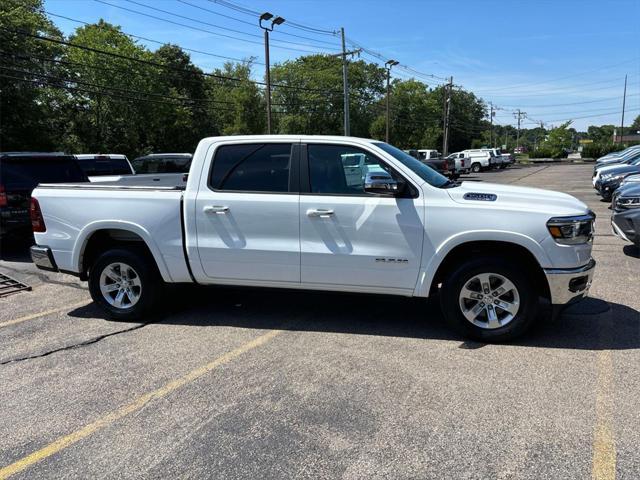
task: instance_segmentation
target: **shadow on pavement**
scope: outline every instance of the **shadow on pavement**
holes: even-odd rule
[[[635,245],[625,245],[623,248],[623,253],[628,256],[631,257],[636,258],[640,258],[640,248]]]
[[[295,331],[322,332],[461,341],[460,348],[471,349],[484,347],[483,343],[468,341],[449,329],[442,316],[437,299],[429,300],[390,296],[298,291],[294,290],[217,287],[172,287],[165,296],[169,299],[160,316],[147,318],[149,323],[201,326],[225,326],[256,329],[281,329]],[[598,350],[604,349],[619,350],[640,348],[640,314],[632,308],[591,298],[569,307],[556,322],[549,321],[550,313],[544,309],[540,319],[531,331],[510,345],[551,348]],[[75,317],[94,318],[103,316],[93,304],[73,310],[70,315]]]

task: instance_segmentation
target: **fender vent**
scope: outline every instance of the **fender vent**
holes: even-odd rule
[[[497,199],[497,195],[493,194],[481,193],[479,193],[470,192],[465,194],[463,198],[466,200],[479,201],[496,201]]]

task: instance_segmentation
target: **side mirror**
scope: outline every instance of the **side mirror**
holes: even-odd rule
[[[394,195],[401,191],[401,185],[391,177],[391,175],[385,172],[369,172],[365,175],[364,186],[364,191],[368,193]]]

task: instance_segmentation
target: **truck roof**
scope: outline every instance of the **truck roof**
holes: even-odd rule
[[[270,135],[248,135],[207,137],[201,141],[208,141],[212,143],[220,141],[238,140],[239,141],[263,141],[270,140],[293,141],[307,141],[322,140],[343,141],[346,139],[359,141],[369,143],[378,143],[383,141],[380,140],[358,137],[349,137],[334,135],[309,135],[272,134]]]
[[[70,157],[72,156],[63,152],[0,152],[0,158],[15,158],[26,157],[30,158],[41,157],[45,158],[48,157]]]

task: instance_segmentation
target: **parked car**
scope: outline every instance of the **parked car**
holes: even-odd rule
[[[627,241],[632,242],[640,249],[640,182],[634,185],[630,185],[621,192],[617,192],[612,205],[613,212],[611,221],[614,234]]]
[[[625,178],[631,175],[640,174],[640,165],[621,165],[616,168],[614,168],[602,174],[600,178],[596,182],[595,188],[604,200],[610,201],[614,192],[618,189]]]
[[[160,153],[147,155],[134,159],[132,163],[136,174],[180,173],[188,173],[192,159],[192,154],[188,153]]]
[[[616,169],[621,166],[628,165],[640,165],[640,150],[632,155],[625,158],[623,161],[619,162],[604,164],[595,166],[593,174],[592,181],[594,188],[596,188],[596,184],[602,175],[606,174]]]
[[[621,151],[610,153],[596,160],[596,168],[606,164],[620,163],[629,158],[636,155],[640,150],[640,145],[635,145]]]
[[[38,268],[70,272],[88,281],[92,299],[114,319],[129,320],[144,317],[159,301],[164,283],[222,284],[370,293],[428,297],[438,292],[448,324],[464,334],[485,341],[505,341],[524,333],[536,320],[539,296],[546,296],[556,308],[586,296],[596,266],[591,256],[594,215],[582,201],[563,193],[506,185],[470,182],[453,182],[401,150],[379,141],[347,137],[282,135],[205,138],[197,146],[186,188],[122,185],[40,185],[33,194],[31,213],[37,244],[30,251]],[[360,182],[348,182],[343,158],[355,154],[365,155],[365,164],[378,167]]]
[[[469,158],[470,162],[470,168],[473,173],[477,173],[483,170],[487,170],[492,168],[496,165],[496,161],[494,156],[488,151],[480,149],[471,149],[469,150],[465,150],[462,152],[465,156]]]
[[[75,157],[82,169],[88,177],[90,181],[100,181],[107,177],[130,175],[135,173],[126,155],[116,154],[76,154]]]
[[[72,155],[60,153],[11,152],[13,153],[0,153],[0,239],[26,240],[32,238],[31,225],[29,217],[30,196],[33,190],[39,183],[84,182],[88,179]]]
[[[471,166],[469,158],[465,157],[464,153],[460,152],[456,152],[449,155],[446,159],[453,159],[455,163],[455,171],[458,176],[464,174],[468,174]]]
[[[418,156],[416,158],[427,165],[444,175],[456,179],[459,177],[455,167],[455,160],[448,157],[444,159],[437,150],[419,149],[417,151]]]

